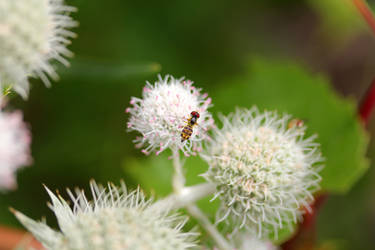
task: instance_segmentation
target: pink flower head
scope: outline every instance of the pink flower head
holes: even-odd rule
[[[5,112],[0,110],[0,189],[13,189],[17,186],[15,177],[15,173],[18,168],[25,166],[31,163],[30,149],[31,139],[30,133],[26,125],[23,121],[23,116],[21,111]]]
[[[153,151],[158,155],[167,148],[179,149],[186,155],[191,155],[194,150],[200,148],[203,141],[208,139],[207,131],[213,126],[213,120],[211,115],[207,110],[211,105],[211,99],[207,98],[207,94],[202,94],[199,88],[194,87],[192,82],[182,78],[176,79],[168,75],[163,79],[160,75],[157,82],[153,85],[149,83],[143,88],[143,99],[132,97],[130,103],[131,107],[127,108],[125,111],[131,115],[127,124],[130,131],[134,130],[140,132],[142,136],[133,141],[140,147],[146,146],[141,152],[148,154]],[[200,114],[196,117],[198,125],[194,125],[192,135],[187,139],[182,141],[181,134],[183,129],[187,124],[187,120],[191,117],[192,111]]]

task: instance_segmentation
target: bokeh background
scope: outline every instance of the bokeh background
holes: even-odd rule
[[[228,113],[238,106],[278,109],[306,120],[310,133],[318,132],[327,161],[326,177],[332,181],[323,183],[323,187],[332,193],[320,211],[317,223],[317,249],[375,249],[375,171],[364,159],[364,154],[374,163],[375,147],[371,140],[366,154],[367,137],[357,121],[356,109],[375,75],[375,41],[374,36],[350,0],[324,0],[202,1],[194,0],[184,1],[72,0],[66,2],[80,9],[73,16],[81,25],[74,30],[78,35],[69,48],[76,54],[68,69],[59,66],[60,81],[47,88],[38,79],[33,79],[30,97],[26,102],[19,97],[12,98],[10,108],[23,110],[26,122],[30,125],[33,137],[32,149],[33,165],[18,172],[18,190],[0,194],[0,225],[22,228],[7,208],[11,206],[34,218],[45,216],[51,225],[57,224],[46,204],[48,197],[42,186],[42,182],[53,190],[58,188],[64,196],[65,187],[87,187],[91,178],[103,183],[110,181],[117,183],[123,178],[130,187],[140,184],[147,192],[159,197],[167,194],[170,190],[171,163],[167,160],[168,152],[159,157],[147,157],[134,148],[132,141],[137,134],[125,132],[127,116],[124,112],[132,96],[140,96],[146,80],[154,82],[158,74],[170,74],[178,77],[185,76],[193,81],[213,98],[212,113]],[[187,172],[190,184],[204,181],[196,175],[203,172],[208,168],[198,157],[186,160]],[[370,135],[375,132],[375,122],[370,121],[367,128]],[[371,0],[368,5],[375,7],[375,1]]]

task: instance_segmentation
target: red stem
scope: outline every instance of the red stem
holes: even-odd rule
[[[328,193],[320,193],[316,198],[314,202],[311,207],[311,213],[304,207],[305,213],[303,217],[303,222],[299,226],[297,231],[292,238],[285,242],[281,246],[283,250],[293,250],[302,249],[306,250],[315,249],[316,231],[316,219],[319,209],[324,203],[328,197]]]
[[[365,1],[361,0],[352,0],[354,5],[356,6],[358,10],[366,21],[370,27],[374,32],[375,34],[375,18],[372,12]]]
[[[363,102],[361,104],[359,110],[359,114],[361,119],[365,126],[366,125],[367,125],[371,114],[374,108],[375,104],[375,79],[374,79],[371,84],[367,92]],[[352,0],[354,4],[362,16],[368,24],[375,34],[375,17],[374,15],[367,4],[364,0]]]
[[[363,100],[358,111],[359,113],[360,118],[365,126],[368,124],[371,114],[375,106],[375,79],[374,79],[371,84],[369,88],[366,92],[366,95]]]

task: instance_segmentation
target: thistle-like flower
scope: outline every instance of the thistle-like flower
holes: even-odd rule
[[[139,132],[143,135],[136,138],[135,142],[137,147],[141,147],[147,145],[142,151],[146,154],[156,150],[157,155],[167,148],[176,149],[180,149],[188,156],[189,154],[201,151],[201,142],[209,138],[206,133],[213,125],[213,120],[211,115],[207,110],[211,103],[211,99],[207,98],[207,94],[200,94],[201,90],[194,87],[192,82],[183,78],[177,79],[167,75],[164,79],[159,76],[159,80],[152,86],[149,82],[143,89],[143,99],[132,97],[130,103],[132,107],[127,108],[126,112],[131,114],[128,123],[129,130],[134,130]],[[181,133],[192,111],[197,111],[200,115],[197,126],[194,126],[193,132],[188,140],[181,140]]]
[[[157,250],[162,249],[187,249],[195,246],[195,233],[189,232],[182,232],[182,228],[186,220],[175,214],[170,214],[165,206],[152,204],[152,200],[146,200],[143,194],[139,189],[128,193],[124,183],[121,183],[121,187],[117,187],[110,183],[106,189],[92,181],[90,185],[93,201],[88,201],[83,191],[77,189],[74,194],[68,189],[68,193],[73,203],[73,208],[60,196],[55,196],[47,187],[46,189],[52,201],[50,207],[56,215],[61,232],[56,231],[47,226],[44,222],[37,222],[16,211],[11,209],[20,222],[48,249],[70,250],[77,249],[85,250],[124,249],[132,249],[136,250],[151,249]]]
[[[303,212],[302,207],[308,208],[313,199],[312,193],[318,189],[321,178],[318,173],[321,168],[318,163],[323,160],[317,145],[314,141],[315,136],[305,139],[305,128],[302,124],[294,125],[288,122],[291,116],[285,115],[281,117],[275,112],[267,112],[261,113],[255,107],[250,110],[240,109],[226,117],[222,117],[223,128],[215,131],[215,135],[203,157],[209,162],[209,169],[204,175],[206,179],[216,185],[217,191],[214,198],[218,197],[223,201],[217,215],[218,222],[228,218],[238,228],[246,227],[260,236],[267,236],[271,233],[277,235],[278,229],[288,225],[291,229],[292,222],[296,222],[300,219]]]
[[[53,58],[67,66],[69,65],[68,61],[63,57],[69,57],[73,54],[65,47],[70,43],[69,38],[75,37],[75,34],[68,30],[78,24],[69,16],[70,12],[75,11],[75,7],[65,6],[63,0],[2,0],[0,3],[0,90],[7,86],[11,85],[15,91],[19,93],[22,97],[27,98],[29,90],[28,76],[40,77],[46,85],[50,85],[48,77],[57,80],[58,76],[50,62]]]
[[[16,179],[14,175],[16,170],[31,163],[30,149],[31,137],[30,133],[26,125],[23,121],[23,116],[21,111],[7,112],[1,110],[2,101],[0,96],[0,189],[12,189],[16,187]]]

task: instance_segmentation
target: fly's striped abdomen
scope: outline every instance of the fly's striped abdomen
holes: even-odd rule
[[[181,133],[181,142],[182,142],[189,139],[191,136],[193,132],[192,126],[190,125],[188,125],[184,127]]]
[[[190,115],[192,116],[185,122],[188,124],[184,127],[183,128],[181,132],[181,142],[185,142],[184,141],[189,139],[191,136],[193,132],[193,128],[196,124],[197,126],[197,120],[199,117],[200,116],[198,112],[196,111],[192,111]]]

